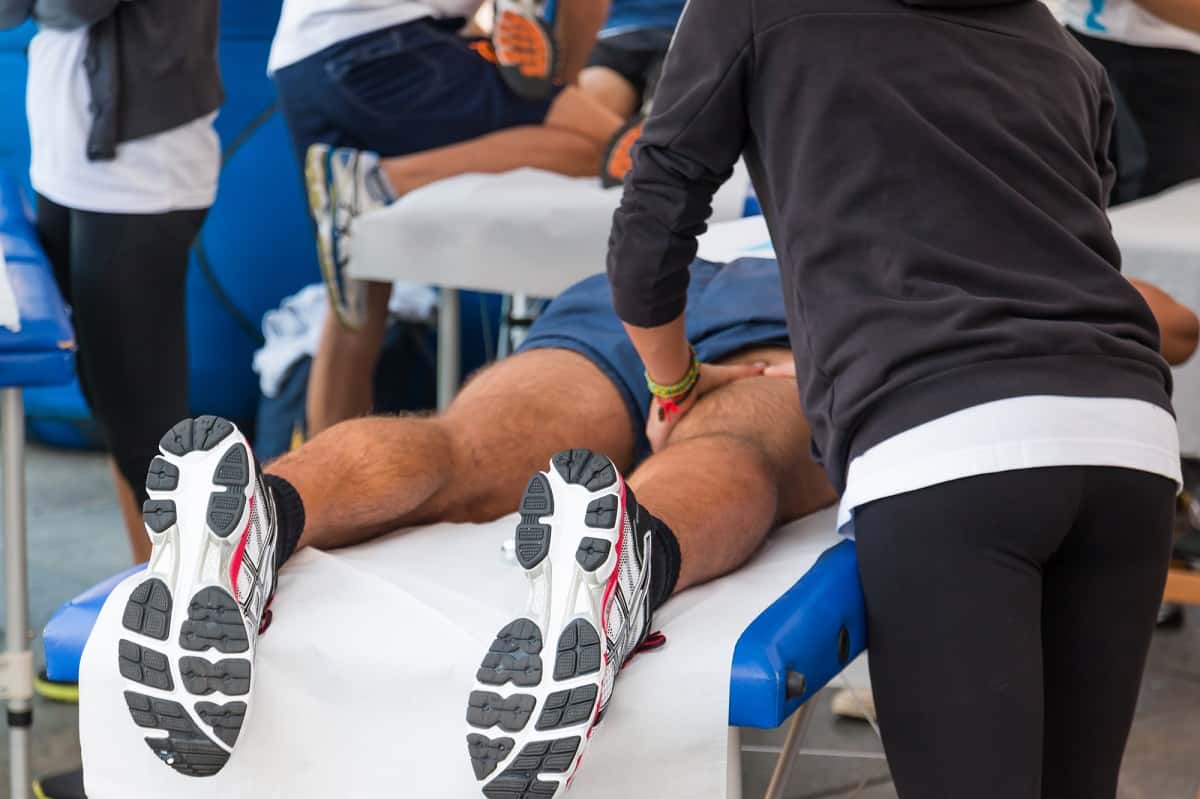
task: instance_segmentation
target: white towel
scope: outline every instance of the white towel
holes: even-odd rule
[[[8,329],[15,333],[21,331],[20,318],[15,296],[8,277],[6,261],[2,247],[0,247],[0,326]]]

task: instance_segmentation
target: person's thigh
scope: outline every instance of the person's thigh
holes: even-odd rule
[[[871,678],[886,752],[898,793],[905,799],[942,799],[947,796],[998,799],[1041,796],[1043,723],[1042,588],[1041,566],[1071,529],[1082,492],[1081,469],[1038,469],[972,477],[876,501],[857,509],[854,520],[860,575],[866,601]]]
[[[70,278],[71,260],[71,210],[52,201],[42,195],[38,194],[36,198],[36,229],[40,242],[48,257],[60,291],[69,306],[72,301],[72,286]]]
[[[80,338],[79,365],[88,398],[104,430],[118,466],[135,491],[142,493],[146,467],[156,453],[159,436],[188,413],[188,376],[186,330],[184,320],[184,290],[190,246],[203,221],[206,211],[196,210],[153,215],[119,215],[75,211],[72,221],[72,280],[75,295],[74,322]]]
[[[600,103],[610,111],[624,119],[631,117],[637,109],[639,98],[639,93],[633,84],[620,73],[608,66],[592,64],[581,71],[579,81],[580,90]]]
[[[373,150],[384,156],[401,156],[473,139],[504,128],[543,122],[554,98],[532,101],[520,98],[508,89],[494,64],[463,38],[431,21],[418,21],[347,42],[322,54],[321,74],[312,87],[328,118],[337,120],[340,130],[362,148]]]
[[[717,435],[736,438],[751,444],[763,455],[775,476],[778,500],[777,524],[783,524],[814,512],[833,503],[837,496],[824,471],[811,457],[810,442],[811,431],[800,407],[798,388],[793,378],[763,376],[743,379],[726,385],[702,397],[688,414],[679,421],[668,440],[668,447],[693,439]],[[793,359],[790,350],[776,346],[749,349],[717,360],[722,364],[751,363],[783,364]]]
[[[1042,634],[1045,663],[1045,726],[1043,798],[1048,799],[1110,799],[1116,795],[1118,771],[1137,702],[1139,688],[1168,565],[1173,525],[1175,483],[1152,474],[1113,468],[1089,468],[1084,509],[1069,536],[1045,567]]]
[[[469,380],[441,419],[453,441],[456,474],[462,477],[432,503],[431,516],[438,518],[492,518],[514,511],[521,493],[534,472],[547,469],[550,458],[560,450],[583,447],[607,454],[621,470],[632,467],[635,433],[625,401],[613,382],[590,359],[570,350],[549,348],[523,351],[480,371]]]

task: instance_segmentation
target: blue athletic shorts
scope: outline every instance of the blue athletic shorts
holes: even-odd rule
[[[425,18],[347,39],[275,72],[274,78],[282,112],[301,165],[309,145],[319,143],[374,151],[384,156],[400,156],[473,139],[505,128],[543,123],[555,95],[537,101],[525,100],[508,89],[495,65],[472,47],[482,40],[464,38],[457,33],[465,21]]]
[[[765,346],[788,346],[788,333],[778,264],[775,260],[743,258],[724,265],[696,259],[692,266],[688,293],[687,334],[702,362],[712,362],[746,349]],[[555,298],[532,326],[519,351],[547,348],[567,349],[590,359],[613,383],[623,396],[638,439],[637,454],[639,459],[650,452],[644,433],[651,397],[646,387],[643,365],[614,311],[607,275],[600,274],[580,282]]]

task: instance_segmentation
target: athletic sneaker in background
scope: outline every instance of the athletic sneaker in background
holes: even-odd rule
[[[550,95],[558,69],[558,56],[554,33],[554,20],[546,15],[550,4],[542,0],[495,0],[493,29],[491,40],[501,75],[512,90],[520,96],[532,100],[542,99]]]
[[[117,665],[126,682],[125,701],[135,724],[147,730],[146,744],[157,757],[183,776],[206,777],[220,772],[232,754],[248,712],[254,685],[254,658],[258,636],[270,622],[269,606],[276,586],[276,507],[245,439],[232,423],[210,415],[181,421],[160,440],[161,453],[149,466],[144,521],[154,549],[142,582],[132,592],[123,613]]]
[[[550,470],[533,475],[520,502],[514,554],[531,581],[529,602],[525,614],[501,629],[481,664],[467,708],[467,747],[476,778],[487,799],[533,796],[546,799],[562,796],[577,771],[594,727],[601,721],[611,699],[617,675],[638,650],[659,647],[665,639],[651,632],[650,580],[652,516],[644,512],[612,462],[603,455],[580,449],[561,452],[552,459]]]

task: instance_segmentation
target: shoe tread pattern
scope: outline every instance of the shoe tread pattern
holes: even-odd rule
[[[152,751],[164,762],[185,776],[206,777],[218,773],[228,760],[229,754],[206,735],[198,728],[181,705],[172,701],[153,698],[127,690],[124,695],[133,720],[141,727],[168,732],[166,737],[149,737],[145,739]]]
[[[576,449],[559,452],[551,461],[561,477],[568,483],[582,486],[593,492],[608,488],[615,484],[617,480],[616,471],[609,458],[586,449]]]
[[[146,485],[147,490],[160,491],[172,491],[177,488],[180,474],[179,470],[176,466],[160,456],[156,456],[151,462],[147,472]]]
[[[519,508],[521,520],[518,524],[515,537],[516,553],[518,561],[524,569],[532,569],[542,562],[549,552],[551,541],[551,526],[540,521],[544,517],[552,515],[554,511],[554,500],[550,485],[545,475],[538,473],[531,478],[522,497]]]
[[[169,590],[164,582],[158,579],[151,579],[145,581],[133,590],[124,610],[122,622],[126,629],[157,640],[166,641],[169,633],[172,606],[172,598]]]
[[[234,431],[234,426],[227,420],[211,415],[205,415],[194,418],[182,420],[163,436],[159,446],[166,452],[181,457],[193,451],[209,451]]]
[[[121,639],[118,644],[119,670],[122,676],[132,681],[163,691],[170,691],[174,689],[173,680],[171,676],[168,659],[164,654],[141,646],[125,639]]]
[[[216,735],[231,748],[235,745],[245,719],[247,706],[245,702],[233,702],[221,705],[208,702],[199,702],[196,706],[197,713],[205,723],[212,727]]]
[[[561,783],[542,781],[538,776],[544,773],[565,773],[569,770],[581,743],[581,737],[573,737],[551,741],[529,742],[507,766],[503,772],[482,789],[483,794],[490,799],[542,799],[555,795]]]
[[[162,533],[175,524],[177,519],[176,505],[172,499],[148,499],[143,504],[143,518],[144,524],[156,533]]]
[[[477,673],[477,679],[486,685],[501,686],[511,681],[514,685],[522,687],[536,686],[541,682],[543,666],[540,654],[543,647],[542,634],[536,623],[528,619],[518,619],[501,630],[485,656]]]
[[[540,717],[535,726],[538,731],[551,730],[583,723],[592,715],[598,693],[598,686],[588,685],[571,690],[565,690],[552,693],[547,698]]]
[[[181,626],[179,645],[190,651],[203,651],[214,648],[223,653],[230,654],[245,653],[249,648],[249,642],[240,608],[229,593],[218,587],[206,587],[193,596],[188,608],[188,619]]]
[[[525,694],[516,694],[507,698],[493,692],[475,691],[470,694],[466,720],[473,726],[482,729],[487,729],[498,725],[503,731],[513,733],[519,732],[526,726],[536,707],[536,697]]]
[[[617,495],[607,495],[594,500],[587,507],[585,517],[585,525],[594,529],[613,529],[616,525],[619,503]]]
[[[247,500],[245,490],[250,478],[249,454],[245,445],[239,444],[230,448],[222,458],[213,475],[213,483],[224,488],[210,495],[206,518],[209,528],[219,537],[226,538],[235,532],[242,517]]]
[[[562,680],[598,672],[601,664],[601,644],[599,634],[591,623],[583,619],[575,619],[563,631],[559,638],[554,673],[554,680]]]
[[[481,780],[486,778],[494,772],[500,762],[504,760],[515,746],[515,741],[511,738],[490,739],[486,736],[477,734],[471,734],[467,736],[468,749],[476,779]]]
[[[205,696],[217,692],[232,696],[241,696],[249,693],[251,680],[251,661],[243,659],[225,659],[214,663],[199,657],[182,657],[179,662],[180,679],[192,695]]]
[[[576,553],[576,561],[585,571],[594,572],[602,566],[608,559],[611,548],[611,542],[603,539],[584,537],[581,541]]]

